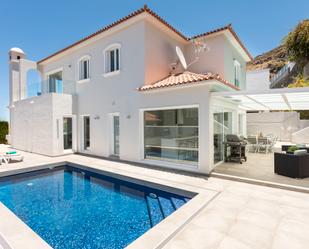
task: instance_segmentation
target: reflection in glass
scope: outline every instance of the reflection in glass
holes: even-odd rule
[[[68,149],[72,149],[72,118],[70,117],[66,117],[64,118],[63,119],[63,132],[64,146],[64,150]]]
[[[119,116],[115,115],[114,117],[113,115],[113,131],[114,129],[113,136],[113,145],[114,149],[113,147],[114,153],[112,154],[117,155],[119,155]]]
[[[185,109],[176,109],[166,110],[144,111],[144,144],[145,158],[175,161],[179,163],[196,163],[198,160],[198,108],[189,108]]]
[[[84,129],[84,150],[85,150],[89,149],[90,145],[90,118],[89,116],[85,116],[84,119],[84,127],[83,125]]]
[[[63,93],[63,86],[62,75],[62,71],[55,73],[48,76],[48,89],[49,93]]]
[[[232,112],[219,112],[213,114],[214,126],[213,131],[214,129],[214,163],[216,163],[220,162],[224,160],[224,143],[225,135],[227,134],[231,134],[232,132]]]

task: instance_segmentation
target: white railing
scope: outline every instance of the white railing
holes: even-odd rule
[[[271,76],[271,84],[275,84],[278,80],[282,78],[291,72],[291,71],[295,65],[295,63],[293,62],[288,62],[288,64],[287,64],[280,69],[272,78]]]
[[[50,83],[47,79],[43,81],[30,84],[27,84],[27,98],[41,95],[50,93],[67,94],[75,94],[76,92],[76,82],[71,80],[64,80],[52,83]]]

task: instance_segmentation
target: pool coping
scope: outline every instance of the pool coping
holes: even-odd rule
[[[179,231],[217,196],[221,192],[210,189],[201,188],[191,185],[149,176],[121,169],[117,169],[100,164],[83,162],[76,160],[64,160],[59,162],[39,164],[30,167],[8,170],[0,173],[0,177],[9,176],[39,170],[58,167],[65,165],[71,166],[123,180],[177,194],[184,195],[196,194],[191,200],[138,238],[126,247],[129,249],[153,249],[161,248],[176,235]],[[44,240],[7,208],[0,202],[0,217],[10,217],[12,227],[18,227],[18,231],[11,229],[3,231],[3,226],[5,229],[5,222],[0,222],[0,234],[3,234],[3,238],[9,247],[3,249],[13,249],[40,248],[44,249],[51,248]],[[17,238],[18,243],[15,242]],[[17,237],[16,232],[18,235],[18,240]],[[27,246],[25,248],[25,242]]]
[[[261,180],[247,177],[243,177],[239,176],[226,174],[214,172],[213,172],[209,175],[212,177],[220,178],[222,179],[234,181],[263,186],[281,189],[283,190],[287,190],[296,192],[305,193],[309,194],[309,188],[307,187],[298,186],[294,185],[286,184],[277,182]]]

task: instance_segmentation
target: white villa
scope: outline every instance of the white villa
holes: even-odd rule
[[[37,62],[29,60],[21,49],[14,48],[9,51],[10,61],[10,133],[9,137],[11,145],[17,149],[50,156],[58,156],[70,153],[78,153],[106,157],[115,157],[123,160],[207,174],[211,172],[217,164],[223,161],[223,140],[225,134],[246,135],[246,110],[289,110],[306,109],[309,98],[308,90],[294,90],[278,89],[271,92],[246,91],[246,64],[252,57],[230,25],[191,38],[182,34],[146,6],[133,13],[57,52]],[[32,69],[39,70],[42,80],[39,96],[31,97],[27,96],[27,72]],[[206,42],[209,51],[197,54],[193,43],[201,39]],[[176,46],[180,48],[188,62],[194,62],[185,69],[179,61],[175,50]]]

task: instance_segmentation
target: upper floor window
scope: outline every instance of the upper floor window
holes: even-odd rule
[[[62,69],[59,69],[52,72],[49,72],[47,75],[47,89],[44,90],[48,93],[63,93],[63,78],[62,73],[63,75]],[[45,89],[45,86],[44,87]]]
[[[104,50],[105,62],[105,74],[120,72],[120,44],[113,44]]]
[[[241,66],[239,62],[236,60],[234,60],[234,82],[235,86],[239,87],[240,85],[241,70]]]
[[[82,81],[80,80],[85,80],[90,78],[90,58],[91,57],[87,56],[82,58],[79,60],[79,80]]]

